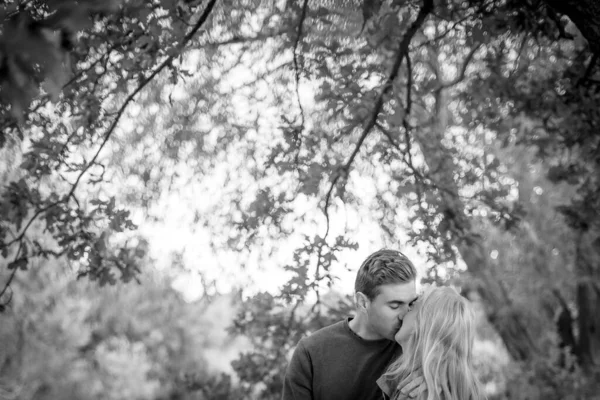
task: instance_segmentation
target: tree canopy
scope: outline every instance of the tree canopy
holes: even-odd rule
[[[347,302],[323,301],[335,278],[336,254],[359,246],[354,237],[362,222],[375,222],[393,247],[415,246],[423,250],[429,262],[425,282],[457,282],[466,296],[478,301],[514,361],[538,366],[529,370],[554,393],[584,386],[545,373],[573,357],[585,377],[593,376],[600,363],[600,274],[600,85],[600,5],[592,0],[422,0],[182,1],[29,0],[4,2],[0,16],[0,147],[3,187],[0,192],[1,306],[4,311],[20,292],[10,289],[17,275],[26,277],[34,260],[58,258],[100,285],[139,280],[147,254],[147,242],[136,231],[131,212],[142,210],[146,218],[157,218],[153,206],[165,195],[215,179],[223,182],[217,193],[203,192],[203,206],[191,211],[196,222],[210,231],[214,249],[228,248],[247,260],[252,252],[266,260],[282,242],[299,243],[285,268],[291,277],[278,294],[261,294],[249,300],[232,330],[255,337],[255,350],[243,356],[235,368],[241,381],[253,387],[262,382],[265,397],[276,396],[287,354],[299,337],[347,309]],[[338,228],[349,211],[360,221],[352,228]]]

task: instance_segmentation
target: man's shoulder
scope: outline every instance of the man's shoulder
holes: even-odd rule
[[[300,343],[302,344],[304,348],[309,349],[322,346],[330,342],[338,340],[345,337],[349,337],[350,333],[348,331],[347,320],[343,320],[322,328],[316,331],[310,335],[301,339]]]

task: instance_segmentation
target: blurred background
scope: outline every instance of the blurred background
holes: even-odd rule
[[[298,339],[353,314],[354,276],[365,257],[382,247],[403,251],[418,267],[421,285],[454,284],[477,310],[474,364],[489,399],[600,399],[600,65],[600,7],[595,0],[241,0],[234,2],[210,0],[7,0],[0,7],[0,399],[280,399],[285,368]]]

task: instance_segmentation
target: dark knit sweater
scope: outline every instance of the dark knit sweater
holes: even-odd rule
[[[397,343],[386,339],[371,341],[364,340],[351,331],[349,324],[351,318],[347,319],[322,329],[307,337],[300,340],[289,363],[284,381],[283,400],[382,400],[382,393],[376,382],[393,359],[400,354],[400,347]]]

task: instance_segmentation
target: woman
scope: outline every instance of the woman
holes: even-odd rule
[[[439,287],[428,290],[415,304],[413,308],[405,317],[402,326],[394,338],[402,346],[403,355],[390,365],[378,382],[384,391],[386,387],[397,388],[390,394],[393,400],[404,398],[399,388],[404,388],[414,377],[415,370],[424,378],[426,390],[417,396],[417,400],[479,400],[485,398],[479,383],[472,370],[472,351],[474,336],[474,315],[468,303],[455,289],[448,287]]]

